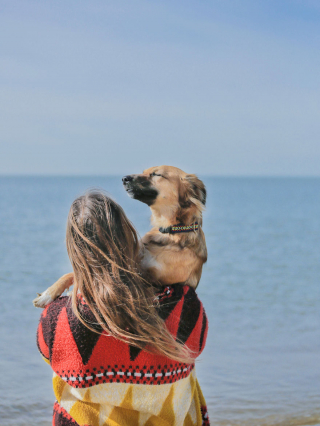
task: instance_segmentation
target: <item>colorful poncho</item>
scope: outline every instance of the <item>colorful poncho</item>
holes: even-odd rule
[[[53,387],[56,398],[53,414],[53,426],[68,426],[83,425],[98,426],[188,426],[209,425],[206,404],[196,377],[194,364],[182,364],[163,356],[151,354],[104,334],[94,333],[82,324],[72,312],[70,297],[61,297],[46,307],[41,316],[37,336],[37,342],[40,353],[53,369]],[[177,285],[166,287],[162,293],[158,295],[160,306],[159,314],[165,321],[170,332],[198,354],[204,349],[207,333],[207,318],[202,305],[193,289],[186,286]],[[87,319],[94,321],[93,315],[82,298],[83,308]]]

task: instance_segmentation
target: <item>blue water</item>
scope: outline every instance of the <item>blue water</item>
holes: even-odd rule
[[[209,255],[198,290],[209,317],[209,334],[206,348],[197,365],[198,377],[208,404],[211,420],[214,425],[309,425],[320,424],[320,179],[270,178],[203,178],[208,190],[208,205],[203,219]],[[70,205],[74,198],[90,187],[104,188],[121,204],[142,236],[149,228],[149,211],[147,206],[128,198],[122,188],[120,177],[76,177],[72,178],[14,177],[0,177],[0,343],[0,425],[50,425],[53,400],[50,367],[41,360],[35,344],[35,334],[40,311],[34,308],[31,302],[37,291],[41,291],[70,269],[65,247],[65,224]]]

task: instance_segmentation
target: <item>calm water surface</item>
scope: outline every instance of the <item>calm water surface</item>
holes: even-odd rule
[[[204,223],[209,255],[198,290],[209,317],[209,334],[206,349],[197,364],[198,377],[207,401],[212,425],[314,425],[320,423],[320,179],[204,178],[208,193],[208,205],[204,217]],[[13,426],[33,425],[50,426],[54,398],[51,385],[51,369],[41,359],[35,344],[35,334],[40,313],[31,303],[37,291],[41,291],[70,269],[65,247],[65,224],[70,205],[74,198],[90,187],[104,188],[122,205],[142,236],[149,228],[149,212],[147,206],[128,198],[122,188],[120,177],[35,178],[1,177],[0,182],[0,343],[0,425]]]

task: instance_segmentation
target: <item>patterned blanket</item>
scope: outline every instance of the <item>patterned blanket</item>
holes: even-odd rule
[[[72,312],[70,297],[61,297],[46,307],[41,316],[37,334],[37,344],[44,360],[50,364],[53,370],[53,385],[56,401],[54,405],[53,426],[89,425],[95,426],[208,426],[209,422],[205,401],[196,377],[194,364],[182,364],[159,355],[155,355],[120,341],[104,333],[96,334],[83,325]],[[166,287],[158,296],[160,304],[159,314],[165,321],[169,331],[199,355],[205,346],[208,326],[205,311],[194,290],[188,286],[175,285]],[[85,317],[91,322],[96,320],[83,299],[81,298]]]

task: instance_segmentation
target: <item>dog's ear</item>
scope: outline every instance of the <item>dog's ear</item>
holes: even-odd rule
[[[205,206],[206,202],[206,189],[204,184],[197,176],[193,174],[188,174],[185,178],[190,184],[192,188],[193,196],[198,200]]]
[[[181,207],[186,207],[192,203],[197,204],[200,202],[204,207],[206,203],[206,190],[205,186],[201,180],[197,176],[193,174],[187,174],[182,180],[180,185],[179,198],[180,203]]]

